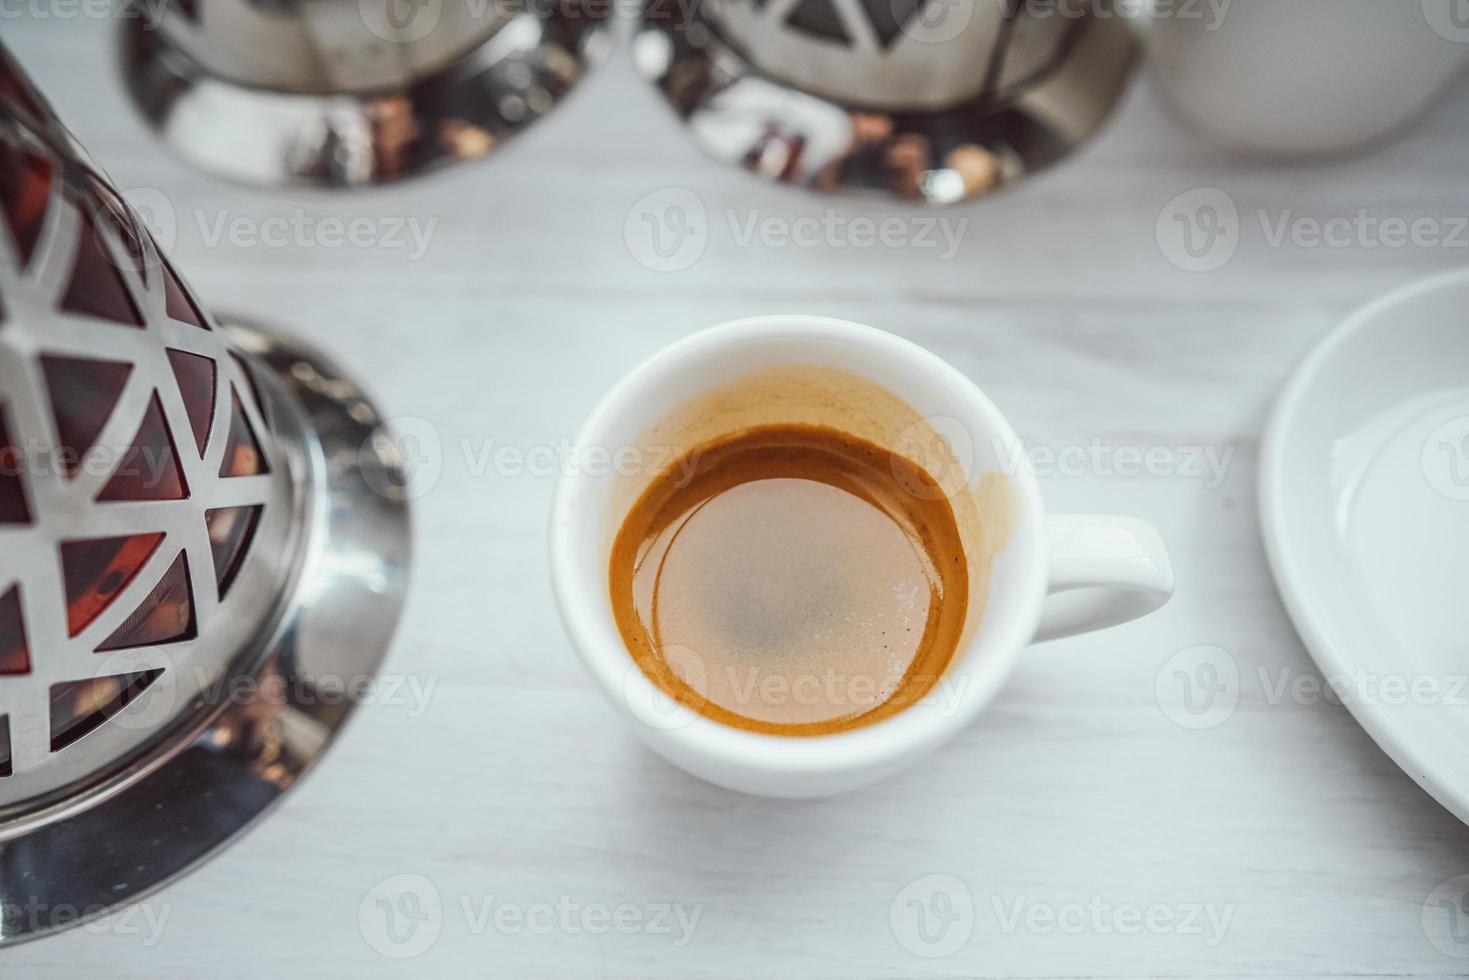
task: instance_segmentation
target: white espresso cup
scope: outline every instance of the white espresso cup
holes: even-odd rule
[[[696,333],[658,352],[622,379],[597,406],[577,439],[575,460],[556,488],[550,531],[552,582],[568,630],[591,677],[635,733],[653,750],[692,774],[734,790],[775,797],[816,797],[855,789],[896,773],[959,733],[994,696],[1029,642],[1114,626],[1155,610],[1173,593],[1172,567],[1156,530],[1137,518],[1089,515],[1047,515],[1022,443],[991,401],[963,374],[927,350],[883,331],[841,320],[791,315],[737,320]],[[609,575],[612,544],[627,512],[651,483],[701,444],[755,424],[820,423],[876,443],[923,466],[950,498],[969,566],[970,595],[942,599],[968,602],[965,629],[952,658],[935,686],[920,701],[863,727],[817,736],[771,735],[735,728],[695,712],[665,695],[632,660],[614,619]],[[698,689],[700,666],[669,659],[684,681]]]

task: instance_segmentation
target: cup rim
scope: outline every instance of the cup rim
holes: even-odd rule
[[[988,630],[981,650],[979,636],[970,637],[945,672],[975,673],[981,659],[987,668],[989,687],[972,695],[966,690],[958,708],[950,713],[907,710],[851,731],[817,736],[791,736],[753,732],[729,726],[686,708],[689,718],[677,727],[663,728],[650,725],[633,712],[628,695],[653,698],[661,693],[633,662],[619,633],[601,628],[601,593],[585,588],[575,570],[582,541],[572,533],[579,506],[602,506],[589,475],[572,470],[562,474],[555,489],[550,518],[550,569],[557,606],[579,659],[607,698],[644,741],[659,749],[716,761],[739,769],[792,774],[824,774],[865,769],[926,752],[945,742],[973,720],[1007,679],[1021,651],[1034,639],[1047,581],[1043,504],[1036,479],[1018,436],[998,408],[969,377],[929,350],[889,332],[847,320],[800,314],[776,314],[731,320],[694,332],[654,352],[621,378],[597,403],[573,441],[576,447],[601,444],[601,431],[616,408],[668,376],[735,342],[811,339],[855,342],[873,352],[903,359],[963,398],[970,411],[967,417],[1019,465],[1006,472],[1016,492],[1020,518],[1001,554],[1019,546],[1029,550],[1027,583],[1021,582],[1020,600],[997,610],[990,604],[983,615],[1006,617]]]

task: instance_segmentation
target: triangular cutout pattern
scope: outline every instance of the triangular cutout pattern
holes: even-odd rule
[[[211,509],[206,512],[206,526],[210,541],[219,599],[223,599],[232,585],[252,542],[263,509],[261,505]]]
[[[801,0],[786,20],[786,25],[795,30],[827,40],[837,41],[846,46],[850,46],[852,42],[832,0]]]
[[[163,275],[165,288],[166,312],[170,318],[204,329],[210,329],[171,265],[164,261],[163,266]]]
[[[75,637],[115,600],[117,596],[132,580],[165,538],[163,532],[120,537],[91,539],[63,542],[60,546],[60,556],[66,593],[69,636]]]
[[[131,446],[123,455],[115,472],[97,499],[103,501],[181,500],[188,497],[187,485],[180,467],[175,444],[167,425],[159,396],[155,390]]]
[[[9,723],[8,716],[0,715],[0,778],[11,776],[13,771]]]
[[[194,602],[186,554],[181,550],[174,562],[149,595],[131,615],[97,648],[97,652],[107,652],[138,647],[180,642],[197,637]]]
[[[926,0],[862,0],[862,7],[884,50],[890,49],[904,27],[925,5]]]
[[[43,355],[40,359],[48,390],[59,439],[58,447],[68,478],[74,478],[79,470],[82,458],[91,450],[117,404],[133,366],[122,362]]]
[[[188,415],[196,446],[200,457],[204,457],[214,414],[217,370],[215,361],[207,357],[176,349],[168,349],[167,354]]]
[[[23,267],[28,264],[38,242],[49,203],[54,171],[52,161],[11,140],[0,140],[0,208]]]
[[[85,207],[78,207],[79,221],[78,229],[79,241],[72,271],[60,308],[68,312],[93,317],[140,329],[145,325],[110,254],[105,249],[94,220]]]
[[[243,409],[238,392],[232,384],[231,389],[232,400],[230,425],[227,444],[219,475],[226,478],[259,475],[269,472],[261,449]]]
[[[135,700],[163,673],[162,667],[142,672],[60,683],[50,688],[50,712],[51,750],[55,752],[67,747],[99,727]]]
[[[21,453],[9,437],[4,409],[0,407],[0,524],[30,524],[30,515],[21,474]]]
[[[20,596],[20,587],[16,584],[0,597],[0,676],[28,675],[31,667]]]
[[[267,404],[260,391],[257,379],[249,363],[235,351],[231,351],[230,355],[245,381],[247,389],[254,401],[268,421],[269,417],[266,413]]]

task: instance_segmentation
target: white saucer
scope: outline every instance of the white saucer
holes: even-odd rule
[[[1261,470],[1261,521],[1267,554],[1287,610],[1326,680],[1340,686],[1343,703],[1394,761],[1461,820],[1469,823],[1469,273],[1454,273],[1401,289],[1357,311],[1309,355],[1284,390],[1266,433]]]

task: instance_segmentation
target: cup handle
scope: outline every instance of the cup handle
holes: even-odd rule
[[[1050,572],[1049,587],[1035,641],[1043,641],[1122,624],[1157,610],[1167,602],[1174,591],[1174,576],[1168,553],[1155,527],[1139,518],[1108,515],[1074,514],[1047,516],[1046,530]]]

